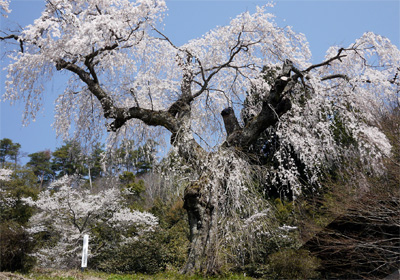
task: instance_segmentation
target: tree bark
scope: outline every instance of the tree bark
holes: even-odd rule
[[[184,273],[189,274],[196,272],[211,274],[216,272],[216,255],[215,248],[217,236],[217,215],[218,207],[215,196],[217,191],[213,190],[216,186],[208,183],[206,178],[203,178],[197,182],[191,185],[185,190],[184,199],[184,207],[187,211],[190,230],[190,237],[191,245],[188,254],[188,258],[185,266],[183,270]]]

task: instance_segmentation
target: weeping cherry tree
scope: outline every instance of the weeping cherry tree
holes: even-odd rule
[[[388,105],[398,100],[400,52],[388,39],[373,33],[366,33],[349,46],[328,48],[324,62],[311,64],[311,55],[305,35],[294,32],[290,27],[279,28],[265,6],[258,8],[254,14],[245,12],[232,19],[229,25],[215,28],[204,35],[181,46],[175,45],[160,27],[167,7],[164,0],[73,0],[47,0],[41,16],[17,33],[1,35],[1,41],[17,43],[15,51],[10,54],[4,99],[12,103],[19,100],[25,102],[24,122],[34,118],[44,102],[44,85],[60,72],[69,78],[64,91],[57,97],[55,126],[58,134],[66,138],[72,136],[89,142],[102,136],[106,126],[110,145],[123,139],[170,139],[171,147],[195,173],[184,192],[184,206],[188,213],[191,241],[185,272],[201,271],[210,272],[215,271],[227,237],[234,232],[262,233],[265,229],[255,228],[259,220],[268,218],[267,208],[253,191],[250,183],[253,179],[255,165],[271,188],[287,185],[294,198],[301,194],[305,185],[317,187],[323,170],[339,163],[345,157],[356,153],[370,172],[383,172],[381,162],[390,152],[391,146],[382,132],[375,126],[378,114]],[[258,145],[261,136],[268,144],[279,138],[279,145],[265,153],[265,145]],[[337,134],[348,136],[355,141],[346,146]],[[263,164],[254,164],[254,160],[261,152],[266,160]],[[237,222],[229,224],[229,218],[236,216]]]

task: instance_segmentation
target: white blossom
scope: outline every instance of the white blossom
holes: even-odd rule
[[[11,11],[9,7],[10,1],[11,0],[0,0],[0,14],[2,14],[2,16],[7,17],[7,13],[10,13]]]
[[[37,200],[30,198],[24,199],[26,203],[37,208],[38,212],[31,217],[29,231],[34,234],[41,232],[48,232],[57,237],[54,244],[51,241],[38,251],[35,256],[38,257],[40,266],[69,267],[80,258],[78,256],[81,250],[80,244],[84,234],[90,234],[92,248],[97,246],[95,233],[96,227],[103,225],[111,228],[125,240],[129,237],[129,228],[135,226],[136,234],[140,236],[146,232],[154,231],[158,224],[158,219],[149,213],[132,210],[125,206],[119,189],[115,188],[108,189],[95,193],[76,187],[71,187],[72,178],[65,176],[52,184],[58,191],[46,190],[40,193]],[[92,256],[99,252],[92,251]]]
[[[0,168],[0,181],[10,181],[10,177],[13,172],[13,170],[4,168]]]
[[[42,104],[44,85],[54,74],[60,59],[87,70],[84,60],[93,57],[97,77],[103,88],[117,106],[165,110],[180,97],[183,73],[191,73],[193,81],[191,87],[193,94],[201,90],[204,80],[213,75],[207,83],[207,92],[195,98],[192,104],[191,120],[187,128],[211,150],[219,145],[225,138],[220,119],[220,111],[229,104],[243,104],[249,89],[253,86],[265,94],[271,88],[259,75],[264,66],[279,68],[285,59],[290,59],[298,70],[304,70],[311,65],[311,55],[305,35],[294,32],[290,27],[280,28],[274,21],[274,16],[267,12],[267,7],[261,7],[253,14],[246,12],[239,15],[226,26],[217,27],[204,35],[181,46],[174,46],[158,26],[167,8],[163,0],[140,0],[133,2],[126,0],[105,1],[101,0],[79,1],[57,0],[47,4],[42,16],[23,29],[21,38],[24,42],[25,50],[11,55],[13,62],[9,65],[4,98],[12,101],[23,100],[26,105],[25,119],[34,119]],[[341,60],[337,59],[323,67],[318,67],[308,73],[306,81],[312,92],[311,96],[305,97],[299,84],[292,97],[294,102],[292,110],[280,119],[277,133],[284,145],[291,145],[293,151],[304,164],[311,182],[317,181],[321,168],[337,159],[343,151],[336,143],[332,131],[332,117],[338,117],[350,134],[359,144],[361,156],[368,156],[371,166],[378,166],[383,155],[387,155],[390,148],[388,140],[381,134],[377,137],[370,137],[378,112],[388,104],[397,100],[395,84],[390,82],[396,75],[396,65],[400,64],[399,49],[386,38],[369,32],[343,50]],[[77,75],[71,75],[64,92],[57,98],[55,127],[59,135],[68,138],[73,126],[76,138],[86,141],[94,141],[102,137],[106,120],[101,105]],[[150,127],[139,121],[131,119],[115,134],[109,136],[110,141],[116,141],[129,136],[165,139],[165,129]],[[301,192],[298,174],[292,159],[286,158],[283,146],[274,156],[278,162],[288,161],[287,165],[271,171],[270,178],[292,186],[295,193]],[[332,47],[327,51],[326,60],[335,57],[340,47]],[[257,115],[261,108],[255,104],[247,108],[248,114]],[[322,79],[327,76],[340,74],[344,79]],[[191,64],[185,60],[188,53],[193,58]],[[299,104],[300,96],[305,98],[305,104]],[[236,50],[234,60],[228,61]],[[235,106],[234,110],[241,110],[242,106]],[[220,66],[220,71],[212,72]]]

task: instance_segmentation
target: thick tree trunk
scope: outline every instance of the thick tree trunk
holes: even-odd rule
[[[202,167],[197,170],[201,170],[203,175],[187,187],[184,194],[184,207],[187,211],[190,230],[190,237],[191,245],[189,249],[187,262],[182,272],[186,274],[192,274],[198,272],[207,273],[211,273],[215,272],[215,244],[217,235],[216,226],[217,203],[216,196],[218,192],[215,185],[211,183],[211,179],[212,173],[208,166],[210,159],[207,152],[196,142],[187,130],[182,129],[177,133],[172,135],[171,142],[174,146],[178,148],[178,152],[191,166]]]
[[[183,270],[184,273],[192,274],[193,272],[197,272],[210,274],[215,273],[217,269],[216,258],[217,224],[217,220],[218,206],[216,196],[218,192],[214,189],[218,186],[209,183],[206,179],[203,179],[198,182],[189,186],[185,191],[184,198],[184,207],[187,211],[190,229],[190,238],[191,244],[186,265]]]
[[[210,163],[212,159],[204,159],[204,151],[194,140],[192,144],[187,141],[182,141],[180,146],[180,154],[187,158],[191,159],[195,166],[203,165],[207,170],[197,182],[192,184],[185,190],[184,199],[184,207],[187,211],[188,215],[190,230],[190,238],[191,244],[186,265],[183,270],[184,273],[191,274],[195,272],[210,274],[217,272],[219,268],[218,261],[218,218],[219,213],[218,196],[223,187],[224,183],[217,180],[213,180],[213,172],[218,172],[218,170],[211,170]],[[226,142],[220,147],[223,149],[230,147],[245,151],[259,136],[265,129],[276,124],[281,116],[290,110],[292,105],[290,99],[285,96],[294,86],[299,76],[290,78],[290,72],[293,68],[291,61],[285,61],[284,68],[286,71],[276,78],[274,85],[266,96],[262,103],[262,109],[258,116],[241,128],[237,120],[232,108],[227,108],[221,112],[224,122],[227,134]],[[196,161],[193,161],[193,155],[197,154]],[[232,170],[225,170],[229,173]]]

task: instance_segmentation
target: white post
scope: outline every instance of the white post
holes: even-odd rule
[[[81,265],[82,271],[87,267],[88,248],[88,245],[89,235],[85,234],[83,237],[83,244],[82,257],[82,261]]]

